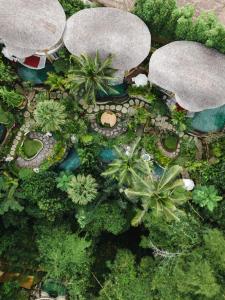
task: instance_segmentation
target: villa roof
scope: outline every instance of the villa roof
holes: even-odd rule
[[[169,91],[173,92],[179,105],[188,110],[195,112],[218,107],[225,104],[225,56],[214,49],[208,48],[199,43],[186,41],[177,41],[169,44],[156,50],[150,59],[149,70],[149,78],[151,82]]]
[[[32,54],[39,50],[45,50],[55,45],[62,37],[66,23],[66,17],[63,9],[58,0],[0,0],[0,38],[7,47],[10,52],[15,55],[22,58]]]
[[[151,44],[151,36],[147,27],[143,21],[133,14],[114,8],[100,7],[102,8],[97,8],[85,9],[75,14],[68,19],[66,29],[64,36],[64,44],[71,53],[75,55],[86,54],[94,56],[97,50],[99,51],[100,57],[104,59],[108,54],[114,54],[113,67],[119,70],[128,70],[138,65],[146,58],[149,53]]]

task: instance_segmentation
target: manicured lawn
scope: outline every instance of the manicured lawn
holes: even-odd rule
[[[27,158],[31,158],[37,154],[42,148],[43,146],[41,142],[37,140],[26,138],[23,144],[23,151],[24,153]]]

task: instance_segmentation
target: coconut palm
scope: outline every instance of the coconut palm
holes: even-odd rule
[[[76,95],[78,95],[88,102],[91,103],[95,103],[96,99],[97,92],[101,91],[107,94],[110,92],[116,93],[115,89],[109,86],[116,80],[113,76],[116,70],[111,67],[112,61],[112,56],[110,55],[102,62],[100,58],[98,52],[94,58],[86,55],[76,56],[71,56],[72,65],[65,80],[65,87],[67,88]]]
[[[174,219],[179,220],[178,214],[182,211],[176,207],[183,204],[188,200],[190,195],[184,188],[184,184],[182,179],[178,179],[178,174],[179,176],[182,170],[182,167],[176,165],[166,169],[160,180],[155,179],[150,169],[147,176],[143,177],[138,174],[132,170],[134,180],[133,181],[133,186],[125,190],[125,194],[126,194],[128,198],[141,202],[141,207],[132,221],[132,226],[137,226],[142,220],[146,212],[150,209],[157,215],[161,215],[168,219]]]
[[[118,158],[111,163],[106,171],[102,173],[102,176],[109,176],[117,180],[120,186],[124,185],[131,186],[133,179],[133,174],[138,174],[143,175],[148,174],[148,170],[151,170],[152,163],[144,160],[141,155],[141,150],[138,146],[141,139],[140,136],[132,145],[127,147],[126,149],[122,148],[114,147]]]
[[[67,190],[68,195],[72,200],[75,204],[85,205],[89,203],[95,199],[97,195],[97,184],[95,179],[90,175],[84,176],[86,175],[80,175],[80,174],[76,176],[71,175],[69,183],[68,181],[66,192]]]
[[[66,124],[65,123],[66,117],[65,110],[65,106],[62,104],[53,100],[46,100],[38,103],[34,112],[34,117],[37,124],[44,132],[46,132],[51,131],[49,132],[57,131],[61,130],[62,125]]]

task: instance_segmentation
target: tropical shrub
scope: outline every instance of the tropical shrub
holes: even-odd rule
[[[63,7],[63,8],[65,12],[68,17],[81,10],[87,7],[88,7],[88,6],[84,4],[85,3],[80,0],[59,0],[59,1]]]
[[[100,58],[98,52],[94,58],[86,55],[76,56],[71,56],[71,66],[68,72],[68,74],[65,80],[65,87],[70,90],[70,92],[85,100],[89,103],[95,103],[96,99],[97,92],[101,91],[107,94],[109,92],[116,92],[110,85],[116,80],[113,76],[116,70],[111,67],[113,58],[110,54],[103,62]]]
[[[5,87],[1,87],[0,90],[0,99],[10,107],[14,108],[20,106],[23,100],[23,96],[17,92],[12,90],[10,90]]]
[[[210,185],[211,186],[197,186],[193,192],[193,202],[201,207],[205,207],[210,211],[212,211],[217,207],[218,203],[216,203],[220,201],[223,199],[222,197],[218,195],[218,192],[214,186]]]
[[[84,176],[86,175],[82,175],[78,174],[80,175],[70,177],[70,181],[68,182],[66,191],[67,191],[69,197],[74,203],[82,205],[85,205],[91,202],[96,198],[97,194],[97,184],[95,179],[90,175]]]
[[[37,124],[44,132],[49,132],[58,131],[62,130],[62,126],[66,123],[66,116],[65,109],[64,105],[60,103],[53,100],[44,100],[46,101],[38,102],[38,103],[34,112],[34,117]]]
[[[203,12],[199,17],[195,18],[195,10],[192,6],[178,7],[175,0],[137,0],[134,12],[136,14],[148,25],[155,39],[158,35],[158,38],[163,37],[162,43],[167,43],[174,40],[189,40],[202,43],[209,47],[215,48],[225,54],[225,47],[223,41],[225,37],[225,28],[214,14]]]
[[[14,82],[17,78],[17,76],[16,74],[9,65],[3,62],[1,55],[0,56],[0,83],[3,84],[10,84]]]

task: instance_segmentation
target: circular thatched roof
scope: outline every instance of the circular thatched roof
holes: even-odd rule
[[[58,0],[0,0],[0,37],[4,43],[13,54],[19,57],[25,57],[34,53],[39,50],[44,50],[49,48],[56,44],[62,37],[66,23],[66,17],[63,9]]]
[[[104,59],[108,54],[114,54],[113,67],[120,70],[128,70],[138,65],[146,58],[149,53],[151,44],[151,36],[146,24],[136,16],[130,13],[113,8],[100,7],[102,8],[97,8],[85,9],[75,14],[68,19],[66,29],[64,36],[64,44],[71,53],[76,55],[85,54],[94,56],[98,49],[101,58]]]
[[[149,71],[149,78],[151,82],[175,94],[178,104],[187,110],[195,112],[217,107],[222,106],[225,102],[225,56],[217,51],[206,47],[200,43],[185,41],[175,41],[155,51],[150,60]]]

